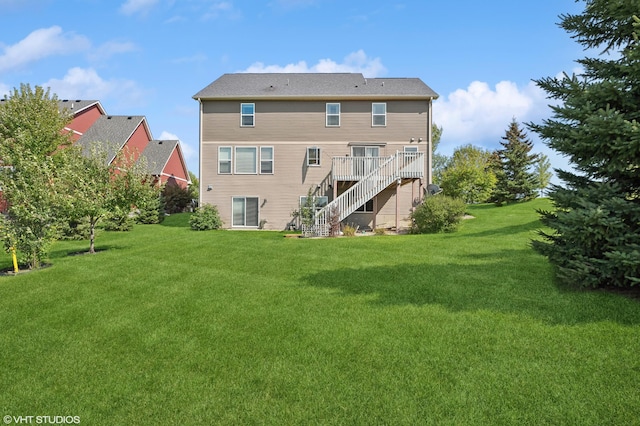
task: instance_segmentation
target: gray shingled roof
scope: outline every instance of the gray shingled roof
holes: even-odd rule
[[[361,73],[237,73],[235,74],[225,74],[194,95],[193,99],[282,99],[307,98],[337,99],[344,98],[383,99],[397,98],[410,99],[422,99],[437,98],[438,94],[418,78],[365,78]]]
[[[59,110],[65,109],[65,108],[69,110],[74,115],[91,106],[97,103],[100,109],[104,114],[104,110],[100,104],[98,100],[70,100],[64,99],[66,100],[58,100],[58,104]]]
[[[75,144],[81,147],[85,155],[89,155],[94,144],[101,144],[107,151],[109,164],[115,157],[117,150],[121,149],[139,125],[145,120],[145,116],[100,116],[94,123],[78,140]]]
[[[151,140],[145,149],[142,153],[140,159],[144,158],[147,164],[148,172],[152,175],[157,176],[161,175],[174,150],[175,150],[178,144],[178,140]]]

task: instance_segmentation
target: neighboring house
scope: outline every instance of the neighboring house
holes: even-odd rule
[[[145,160],[149,168],[149,173],[155,177],[160,184],[175,185],[185,188],[190,184],[187,166],[182,154],[178,140],[151,140],[141,155]]]
[[[400,228],[408,226],[410,212],[423,198],[426,185],[431,183],[431,145],[432,101],[439,96],[418,78],[365,78],[358,73],[324,74],[224,74],[192,97],[200,103],[200,204],[216,205],[226,228],[258,228],[282,230],[300,224],[293,213],[311,190],[316,211],[316,234],[326,235],[328,212],[336,212],[342,222],[365,228]]]
[[[94,123],[99,117],[106,115],[106,112],[98,100],[58,100],[59,110],[66,109],[72,114],[72,121],[69,125],[65,127],[64,131],[70,132],[72,141],[77,141]]]
[[[68,101],[64,100],[59,102],[60,107],[69,109],[73,114],[72,122],[64,129],[72,133],[72,140],[88,154],[93,144],[97,143],[107,150],[109,162],[113,161],[118,150],[124,150],[136,160],[143,157],[147,163],[150,174],[154,176],[156,182],[163,184],[175,184],[185,189],[190,182],[187,167],[179,144],[176,140],[164,141],[154,140],[145,116],[118,116],[106,115],[104,110],[98,101]]]

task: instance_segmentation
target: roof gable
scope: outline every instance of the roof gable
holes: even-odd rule
[[[107,115],[104,109],[98,100],[68,100],[58,100],[58,106],[60,111],[67,109],[71,114],[76,115],[81,112],[95,105],[99,110],[102,115]]]
[[[178,145],[178,140],[151,140],[139,158],[146,161],[149,173],[153,175],[160,175],[163,171],[173,152]]]
[[[435,99],[439,95],[418,78],[365,78],[359,73],[237,73],[223,75],[193,96],[194,99],[280,99],[309,98],[337,99],[344,98],[372,98],[385,99],[394,98],[417,99]]]
[[[145,126],[145,130],[151,140],[151,134],[146,124],[146,120],[144,116],[101,116],[95,122],[78,140],[76,144],[81,147],[85,155],[89,155],[94,144],[100,144],[107,150],[109,163],[115,158],[117,151],[121,149],[131,137],[137,128],[141,125]]]

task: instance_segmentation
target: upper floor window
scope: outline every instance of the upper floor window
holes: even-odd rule
[[[241,127],[253,127],[255,124],[255,103],[241,103]]]
[[[274,151],[273,147],[260,147],[260,174],[274,174]]]
[[[326,127],[340,127],[340,103],[326,103]]]
[[[235,147],[235,174],[257,174],[257,147]]]
[[[232,148],[229,146],[221,146],[218,150],[218,174],[231,174],[232,170]]]
[[[372,103],[372,126],[386,126],[386,111],[387,113],[386,103]]]
[[[307,166],[320,166],[320,148],[318,147],[308,147],[307,150]]]

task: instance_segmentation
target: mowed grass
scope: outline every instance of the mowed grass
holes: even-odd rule
[[[640,424],[640,302],[606,291],[584,291],[557,285],[549,262],[529,247],[540,225],[535,209],[550,207],[544,199],[508,207],[470,206],[471,219],[456,234],[381,236],[330,239],[290,239],[277,232],[232,231],[196,232],[188,229],[186,215],[171,216],[161,225],[137,226],[132,232],[99,234],[97,255],[69,255],[87,248],[87,242],[67,242],[55,244],[48,269],[0,278],[0,415],[44,415],[79,416],[82,424],[363,424],[451,424],[566,424],[571,425]],[[1,266],[11,266],[8,255]]]

